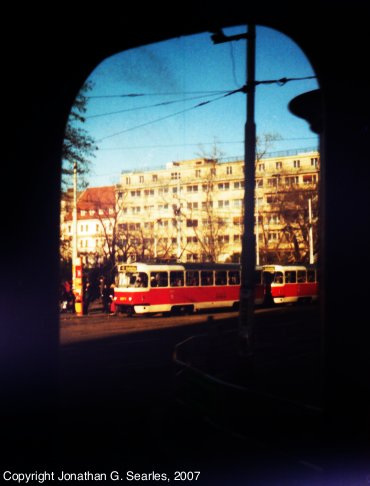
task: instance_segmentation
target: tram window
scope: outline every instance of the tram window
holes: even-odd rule
[[[240,272],[238,271],[230,271],[228,272],[229,276],[229,285],[240,285]],[[261,278],[260,276],[259,279]]]
[[[262,282],[262,271],[258,270],[256,270],[254,274],[254,283],[257,284],[261,284]]]
[[[306,281],[306,271],[304,270],[299,270],[297,273],[297,282],[300,283],[305,283]]]
[[[215,284],[218,285],[226,285],[227,283],[227,275],[226,271],[216,271],[215,274]]]
[[[186,285],[189,286],[198,286],[199,284],[199,272],[197,271],[187,271],[186,274]]]
[[[182,271],[171,271],[170,274],[170,286],[173,287],[179,287],[184,286],[184,272]]]
[[[213,272],[211,271],[201,271],[201,285],[204,286],[212,286],[213,284]]]
[[[137,272],[133,273],[131,272],[127,272],[125,273],[120,273],[118,277],[118,281],[117,284],[118,286],[127,288],[130,287],[147,287],[148,285],[148,276],[146,273],[142,272],[137,273]]]
[[[315,270],[308,270],[307,273],[307,281],[310,282],[315,282]]]
[[[296,283],[297,280],[296,271],[286,271],[285,274],[285,283]]]
[[[151,272],[151,287],[167,287],[168,285],[168,273],[166,272]]]
[[[275,272],[274,279],[274,283],[279,284],[283,284],[283,273],[281,272]]]
[[[140,272],[136,277],[136,279],[134,285],[136,287],[147,287],[148,285],[148,276],[146,273],[142,272]]]

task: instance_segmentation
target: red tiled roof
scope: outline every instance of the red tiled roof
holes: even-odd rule
[[[104,186],[102,187],[94,187],[88,188],[81,193],[79,195],[77,202],[78,220],[93,219],[97,218],[99,209],[104,211],[104,216],[109,216],[108,209],[115,207],[115,186]],[[66,214],[64,220],[67,221],[72,220],[72,204]],[[89,212],[91,210],[95,210],[95,214],[90,216]],[[85,215],[81,216],[81,209],[87,212]]]
[[[85,209],[85,210],[94,209],[102,209],[115,206],[115,186],[104,186],[102,187],[96,187],[88,188],[84,191],[82,193],[78,199],[77,206],[78,210]]]

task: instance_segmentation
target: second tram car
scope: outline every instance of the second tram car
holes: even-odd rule
[[[265,286],[271,286],[271,296],[275,304],[282,304],[302,302],[312,302],[317,300],[318,296],[318,279],[317,270],[314,266],[294,265],[289,266],[277,265],[263,265],[262,269]]]

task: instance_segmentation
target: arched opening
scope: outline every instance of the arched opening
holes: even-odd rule
[[[144,313],[153,314],[217,307],[216,297],[209,298],[203,308],[195,298],[195,288],[191,288],[189,271],[201,290],[207,271],[217,290],[217,270],[204,269],[204,265],[231,263],[242,251],[246,184],[244,127],[247,115],[247,46],[246,25],[224,29],[221,38],[210,32],[172,39],[116,54],[100,64],[87,79],[88,90],[83,92],[83,128],[98,149],[94,154],[92,172],[86,175],[91,184],[77,195],[75,230],[73,234],[73,215],[67,199],[62,224],[63,244],[73,239],[90,286],[82,288],[89,307],[77,317],[61,314],[62,344],[91,338],[132,333],[132,322],[137,322],[138,336]],[[290,303],[318,299],[318,290],[314,296],[303,293],[303,284],[310,283],[306,266],[316,264],[319,258],[319,208],[320,156],[317,133],[312,132],[306,122],[289,112],[289,103],[298,95],[317,88],[317,80],[310,64],[297,45],[285,35],[270,28],[257,26],[256,35],[255,113],[257,136],[253,169],[255,180],[250,186],[254,195],[255,266],[290,265],[289,276],[295,275],[296,294],[286,296],[277,285],[276,303]],[[242,368],[251,364],[248,355],[235,375],[235,356],[217,370],[202,368],[203,375],[222,372],[233,386],[248,387],[253,381],[254,393],[274,396],[277,400],[296,401],[304,406],[320,407],[320,330],[317,303],[306,307],[267,309],[258,314],[258,330],[264,328],[249,353],[269,363],[244,376]],[[143,329],[156,332],[160,326],[173,327],[190,325],[189,338],[220,317],[214,314],[202,316],[164,318],[156,316],[145,322]],[[138,265],[147,264],[155,263],[193,266],[159,271],[166,283],[157,286],[168,289],[169,303],[151,301],[152,272]],[[107,283],[115,282],[115,300],[104,316],[104,291],[99,286],[101,276]],[[234,326],[240,297],[219,299],[221,308],[230,302],[232,314],[221,314],[222,322]],[[138,288],[130,295],[122,287],[146,280],[140,303],[134,301]],[[229,352],[236,343],[225,343],[221,332],[219,356]],[[188,358],[187,364],[206,359],[203,351]],[[179,290],[171,288],[172,273],[176,273],[181,283]],[[87,385],[96,372],[94,359],[89,364]],[[176,291],[193,300],[177,302]],[[311,339],[313,343],[309,350],[301,346]],[[109,391],[104,380],[105,400]],[[74,328],[67,324],[80,319]],[[307,353],[310,357],[309,365],[305,360]],[[113,393],[112,401],[121,395]],[[75,184],[75,197],[80,187]],[[72,253],[67,244],[67,257]],[[262,347],[270,351],[261,354]],[[181,356],[184,349],[176,348]],[[193,324],[199,322],[196,332]]]

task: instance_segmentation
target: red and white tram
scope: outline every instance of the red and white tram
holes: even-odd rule
[[[117,311],[129,314],[165,313],[176,312],[191,312],[203,309],[216,308],[238,308],[240,288],[240,264],[194,264],[154,264],[136,263],[120,265],[117,277],[114,300]],[[259,293],[264,292],[260,288]]]
[[[241,274],[239,264],[195,263],[161,264],[133,263],[135,264],[123,264],[118,267],[118,272],[114,294],[114,302],[116,311],[131,315],[138,314],[192,312],[204,309],[221,308],[231,308],[236,310],[239,306]],[[273,304],[292,303],[300,301],[312,301],[317,299],[318,289],[316,269],[303,266],[264,265],[255,268],[255,277],[254,300],[255,305],[262,305],[268,302],[267,296],[270,287]]]
[[[312,302],[318,300],[318,279],[317,270],[314,266],[294,265],[289,266],[275,265],[262,265],[263,278],[266,286],[270,283],[272,299],[275,304],[305,302]]]

